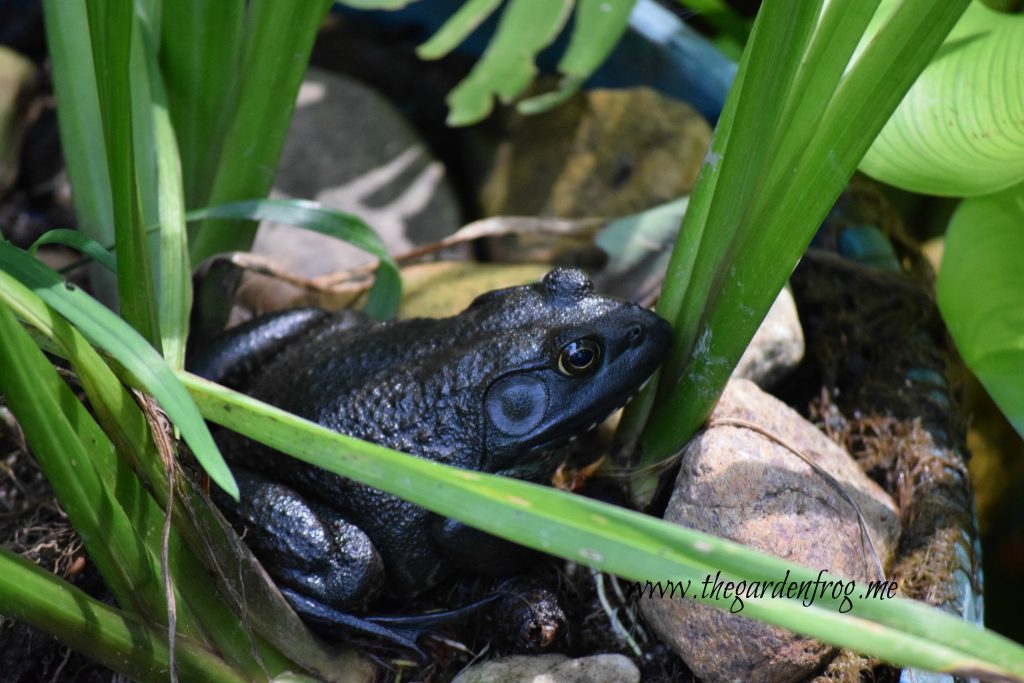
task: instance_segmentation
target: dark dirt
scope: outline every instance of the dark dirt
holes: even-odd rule
[[[51,488],[26,448],[10,413],[0,404],[0,547],[22,555],[95,597],[104,597],[107,592],[102,580],[82,548],[82,541],[53,497]],[[5,683],[27,683],[39,681],[79,681],[89,683],[112,680],[114,674],[93,661],[61,645],[51,637],[0,615],[0,672]]]

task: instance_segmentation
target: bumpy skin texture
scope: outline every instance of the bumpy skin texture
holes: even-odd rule
[[[256,350],[264,363],[238,386],[248,394],[340,432],[449,465],[538,481],[549,477],[557,463],[556,449],[621,406],[658,366],[669,348],[671,330],[667,323],[646,309],[595,294],[588,278],[577,270],[555,269],[540,283],[485,293],[459,315],[444,319],[415,319],[352,328],[348,318],[291,312],[250,324],[223,340],[196,371],[213,379],[238,376],[236,349]],[[258,502],[241,505],[234,517],[247,527],[258,555],[289,596],[294,593],[340,609],[351,608],[383,585],[396,594],[412,594],[431,586],[456,565],[499,569],[505,552],[514,546],[382,492],[288,458],[236,435],[226,433],[218,440],[230,461],[257,474],[242,481],[243,497]],[[366,559],[367,543],[381,555]]]

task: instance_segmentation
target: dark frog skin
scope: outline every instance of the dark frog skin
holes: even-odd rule
[[[668,351],[672,329],[662,318],[639,306],[596,294],[588,277],[578,270],[555,269],[539,283],[484,293],[459,315],[443,319],[414,319],[352,327],[350,316],[305,308],[254,320],[227,333],[194,369],[200,375],[235,386],[248,394],[337,431],[447,465],[539,482],[546,482],[559,462],[560,447],[618,409],[652,374]],[[255,553],[299,612],[318,620],[330,611],[355,609],[380,591],[404,597],[431,587],[455,568],[499,572],[512,564],[519,547],[380,491],[289,458],[226,431],[217,438],[239,481],[243,503],[227,511]]]

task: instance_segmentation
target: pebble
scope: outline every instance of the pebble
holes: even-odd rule
[[[473,665],[464,670],[454,679],[452,683],[640,683],[640,672],[630,659],[620,654],[600,654],[574,659],[558,653],[534,656],[517,655],[488,661]]]
[[[783,288],[733,371],[732,378],[748,379],[764,389],[769,389],[789,374],[804,359],[805,341],[793,295],[788,287]]]

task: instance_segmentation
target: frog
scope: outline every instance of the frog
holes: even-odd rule
[[[662,362],[671,344],[671,326],[661,317],[640,305],[600,295],[584,271],[556,267],[539,282],[485,292],[460,313],[449,318],[415,318],[373,323],[347,312],[331,313],[309,307],[259,317],[227,331],[191,370],[335,431],[446,465],[547,484],[572,439],[595,427],[636,393]],[[293,607],[307,620],[323,623],[362,609],[378,595],[415,596],[459,570],[499,575],[521,565],[528,553],[521,547],[377,489],[288,457],[225,429],[216,438],[239,484],[241,503],[221,506]]]

